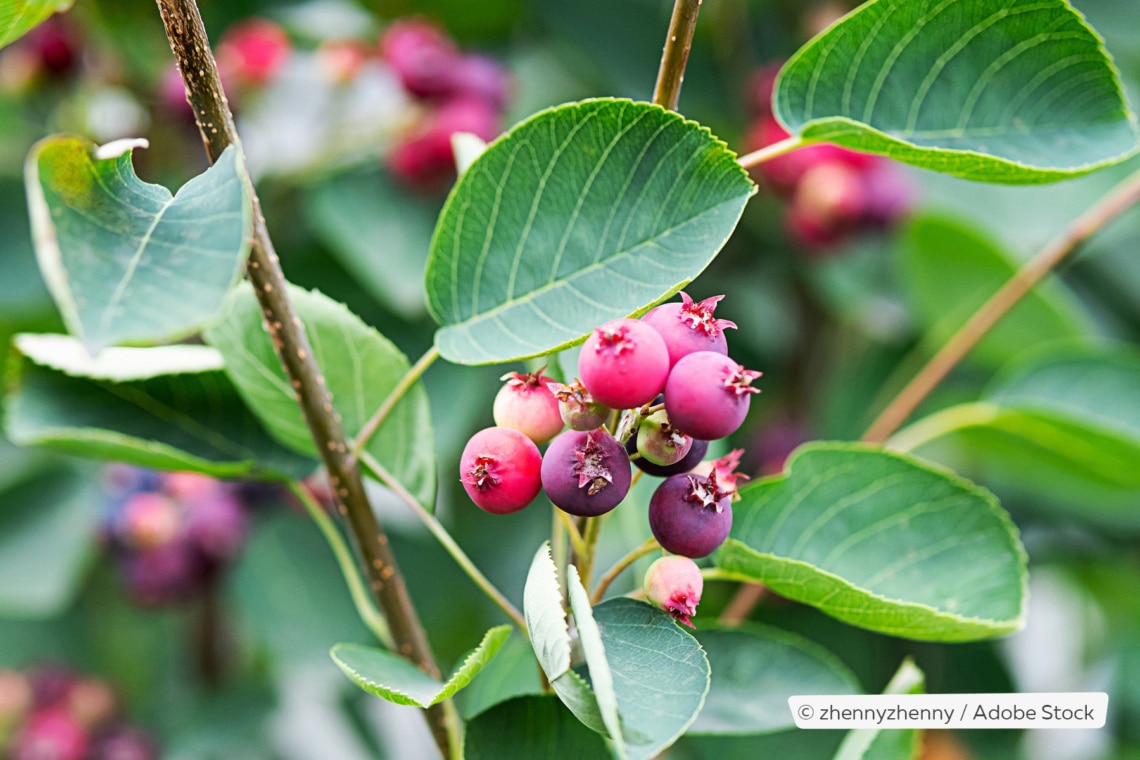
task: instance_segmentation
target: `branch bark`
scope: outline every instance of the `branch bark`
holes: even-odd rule
[[[397,650],[426,673],[438,678],[440,674],[386,537],[377,521],[364,489],[356,458],[350,454],[340,416],[336,413],[325,380],[315,362],[305,329],[287,296],[286,282],[267,229],[257,196],[252,189],[253,234],[247,272],[262,309],[265,321],[326,469],[342,515],[346,517],[370,581],[371,592],[388,619]],[[210,161],[214,162],[228,146],[239,144],[234,123],[195,0],[156,0]],[[450,757],[447,718],[441,705],[428,710],[429,725],[444,757]]]
[[[680,91],[702,0],[675,0],[673,12],[663,51],[653,98],[653,102],[669,110],[677,110]]]
[[[967,320],[878,416],[861,439],[866,442],[883,443],[905,421],[928,395],[1004,315],[1044,277],[1090,237],[1128,208],[1140,201],[1140,171],[1127,178],[1078,218],[1027,262]]]

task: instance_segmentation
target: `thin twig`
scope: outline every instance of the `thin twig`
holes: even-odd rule
[[[595,605],[601,602],[605,593],[614,580],[627,568],[639,559],[661,549],[660,545],[655,538],[650,538],[642,544],[617,561],[601,578],[592,595],[591,603]]]
[[[737,161],[743,168],[749,169],[804,146],[805,142],[800,136],[792,136],[766,146],[739,157]]]
[[[764,585],[755,583],[743,583],[723,611],[719,619],[720,624],[727,626],[738,626],[748,619],[752,611],[759,602],[767,593],[767,589]]]
[[[524,636],[528,635],[525,619],[521,613],[481,572],[469,557],[463,551],[443,525],[419,503],[417,499],[368,452],[362,452],[360,460],[364,466],[409,507],[471,579],[512,621],[520,630]]]
[[[313,354],[305,329],[287,296],[287,284],[271,241],[256,193],[250,183],[253,229],[247,272],[265,317],[265,323],[325,467],[341,513],[346,516],[371,583],[372,592],[387,617],[398,651],[434,678],[440,676],[425,633],[408,596],[405,583],[365,493],[357,463],[349,453],[341,418],[335,411],[330,393]],[[240,144],[201,17],[195,0],[157,0],[157,5],[210,161],[215,161],[228,146]],[[429,725],[442,755],[450,757],[451,736],[461,730],[440,705],[428,709]]]
[[[653,102],[669,110],[676,110],[702,0],[675,0],[675,3],[663,51],[653,98]]]
[[[353,455],[358,456],[365,448],[368,442],[382,424],[391,411],[426,370],[441,355],[433,345],[409,370],[389,394],[373,416],[363,425],[354,442],[351,449]]]
[[[388,648],[394,650],[395,645],[387,622],[368,594],[360,575],[358,566],[348,546],[325,509],[317,502],[303,485],[291,481],[288,486],[293,495],[299,500],[315,523],[331,548],[348,588],[358,615],[367,628]]]
[[[1091,236],[1124,211],[1140,200],[1140,171],[1127,178],[1078,218],[1027,262],[967,320],[879,415],[861,438],[865,442],[882,443],[905,421],[928,395],[1006,313],[1043,278]]]

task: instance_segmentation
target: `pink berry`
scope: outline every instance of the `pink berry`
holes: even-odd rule
[[[219,66],[231,74],[239,85],[260,87],[266,85],[284,66],[292,51],[292,45],[284,30],[274,22],[261,18],[253,18],[234,25],[228,28],[219,42],[217,54]]]
[[[579,380],[575,379],[574,383],[569,385],[552,382],[548,384],[558,401],[561,416],[566,425],[574,430],[585,431],[597,429],[605,423],[611,414],[611,409],[595,401]]]
[[[861,171],[839,162],[824,162],[813,167],[801,177],[788,209],[790,231],[803,243],[825,245],[838,241],[854,230],[864,217],[866,205],[865,186]]]
[[[123,556],[120,567],[127,588],[133,600],[140,605],[160,605],[183,601],[199,588],[204,578],[204,567],[200,557],[191,545],[183,540],[178,540],[159,547],[129,553]]]
[[[541,487],[542,457],[535,443],[521,432],[506,427],[492,427],[478,431],[468,442],[460,459],[460,474],[464,488],[474,503],[483,510],[493,514],[507,514],[519,511],[529,505],[537,495]]]
[[[12,750],[12,760],[83,760],[88,750],[89,738],[86,731],[70,717],[63,708],[53,707],[38,712],[32,715],[16,738]]]
[[[631,319],[618,319],[607,323],[596,329],[584,343],[579,358],[579,374],[584,385],[595,400],[611,408],[622,409],[634,408],[650,402],[661,392],[669,372],[669,352],[664,340],[658,332],[646,323]]]
[[[835,162],[843,163],[855,169],[867,168],[877,161],[877,157],[869,154],[861,154],[826,142],[802,148],[765,162],[758,167],[764,181],[780,194],[791,194],[796,188],[801,178],[812,168],[822,163]],[[754,124],[746,137],[745,144],[747,150],[755,150],[783,140],[791,136],[772,115],[766,115]]]
[[[696,608],[700,601],[703,589],[703,579],[700,569],[692,559],[678,554],[659,558],[651,564],[646,573],[643,586],[646,598],[651,603],[667,612],[680,623],[692,627],[691,617],[696,614]]]
[[[559,407],[559,402],[548,385],[551,381],[540,371],[533,373],[511,372],[501,378],[506,381],[496,395],[493,405],[493,417],[497,426],[511,428],[521,432],[537,444],[543,444],[562,431],[563,421]]]
[[[914,189],[896,165],[889,163],[882,163],[865,172],[862,177],[864,185],[864,198],[862,224],[877,229],[889,229],[910,211],[913,205]]]
[[[92,749],[89,760],[158,760],[160,754],[153,740],[136,728],[120,723],[101,733]]]
[[[82,727],[88,730],[95,729],[113,717],[118,709],[118,702],[115,693],[105,682],[92,678],[83,678],[74,684],[66,696],[66,709],[70,717]]]
[[[244,505],[233,495],[223,490],[208,497],[189,504],[186,530],[188,539],[205,559],[213,563],[223,563],[236,559],[245,543],[249,528]]]
[[[696,352],[680,360],[670,373],[665,388],[665,406],[670,420],[677,428],[694,437],[703,440],[714,440],[722,438],[737,430],[743,422],[749,409],[751,395],[761,391],[751,386],[751,382],[761,376],[760,372],[746,369],[727,356],[712,352]]]
[[[30,31],[24,41],[24,46],[30,49],[44,71],[50,76],[61,77],[69,74],[80,60],[82,43],[72,22],[63,16],[54,16]]]
[[[663,337],[669,354],[670,368],[685,355],[699,351],[710,351],[727,355],[727,342],[723,331],[728,328],[736,329],[735,323],[714,317],[716,305],[724,296],[714,296],[695,303],[691,297],[682,291],[682,303],[667,303],[653,309],[641,318],[643,322],[653,327]]]
[[[638,453],[651,463],[662,466],[672,465],[682,460],[692,448],[693,438],[679,431],[670,424],[667,414],[663,409],[642,420],[636,434]]]
[[[466,98],[447,102],[432,113],[425,128],[414,136],[396,145],[386,158],[386,166],[399,179],[412,186],[427,189],[453,176],[455,170],[451,136],[457,132],[470,132],[485,140],[495,139],[500,129],[500,116],[493,107],[479,100]]]
[[[33,690],[28,678],[23,674],[13,670],[0,669],[0,737],[3,736],[5,727],[14,725],[20,722],[33,705]],[[0,744],[4,739],[0,738]]]
[[[704,557],[716,550],[728,536],[732,523],[731,495],[720,488],[715,479],[692,474],[673,475],[663,481],[650,499],[649,522],[653,534],[662,547],[670,552],[692,558]]]
[[[150,549],[165,545],[173,541],[180,531],[182,523],[182,512],[178,504],[170,498],[162,494],[149,491],[142,491],[131,496],[123,505],[115,520],[114,531],[116,536],[125,546],[135,549]]]
[[[332,40],[321,43],[316,52],[317,66],[331,83],[341,85],[346,84],[355,78],[368,60],[369,52],[362,42],[349,40]]]
[[[567,431],[558,436],[550,445],[542,461],[542,486],[551,502],[564,511],[577,516],[596,516],[608,512],[618,505],[628,493],[631,482],[631,469],[628,454],[607,430],[600,429],[592,431]]]
[[[416,97],[429,98],[448,95],[452,89],[451,79],[453,71],[459,60],[459,53],[451,39],[444,30],[426,19],[413,17],[396,20],[384,32],[380,40],[381,55],[392,67],[408,92]]]
[[[504,109],[509,97],[511,86],[510,78],[502,64],[490,57],[477,54],[468,54],[459,58],[449,70],[449,96],[473,98],[487,103],[497,109]]]

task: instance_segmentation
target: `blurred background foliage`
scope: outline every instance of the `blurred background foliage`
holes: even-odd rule
[[[131,718],[175,758],[417,757],[425,739],[404,709],[373,700],[342,679],[326,655],[335,641],[367,640],[329,551],[297,506],[273,492],[250,514],[249,543],[212,588],[163,605],[143,605],[116,563],[105,526],[115,506],[104,466],[15,447],[0,439],[0,669],[65,663],[112,683]],[[440,24],[462,49],[492,55],[511,72],[511,95],[493,132],[547,106],[594,95],[650,99],[671,4],[660,0],[315,0],[297,3],[233,0],[203,3],[204,20],[214,40],[250,17],[270,18],[286,32],[292,53],[268,81],[238,83],[230,94],[273,237],[289,279],[344,302],[414,359],[430,346],[434,327],[423,306],[422,277],[430,236],[449,182],[418,182],[392,169],[391,154],[431,121],[433,105],[409,96],[375,52],[380,34],[394,19],[420,15]],[[787,199],[762,190],[718,259],[688,290],[695,298],[727,293],[717,315],[734,320],[733,357],[766,373],[750,419],[735,438],[752,472],[771,471],[803,439],[853,439],[931,353],[951,322],[1140,162],[1136,160],[1086,178],[1038,188],[979,185],[903,168],[910,215],[888,231],[859,230],[821,246],[789,232]],[[1019,525],[1032,560],[1028,629],[1005,641],[964,645],[919,644],[856,630],[808,608],[768,598],[752,618],[804,634],[838,654],[871,693],[880,690],[908,653],[926,671],[929,692],[1106,690],[1111,694],[1109,727],[1099,732],[978,732],[929,736],[926,758],[1140,759],[1140,492],[1070,478],[1042,481],[1047,463],[1030,456],[1004,456],[1001,443],[958,434],[919,451],[996,491]],[[137,171],[146,180],[176,187],[205,168],[197,131],[168,85],[171,59],[155,7],[125,0],[82,0],[52,25],[57,41],[28,38],[0,52],[0,341],[15,333],[64,329],[35,266],[23,189],[23,161],[35,140],[54,132],[79,133],[99,141],[145,135],[151,149],[136,152]],[[1140,342],[1140,215],[1132,211],[1098,236],[996,331],[922,406],[925,412],[976,399],[1006,361],[1055,341],[1083,344]],[[681,111],[741,150],[755,124],[757,68],[784,58],[845,8],[838,3],[795,0],[719,0],[704,7],[681,98]],[[491,423],[491,399],[504,367],[464,368],[439,362],[426,374],[441,473],[437,512],[479,566],[517,605],[530,557],[551,526],[543,505],[501,518],[471,508],[455,475],[460,450],[472,432]],[[400,505],[378,499],[413,596],[445,671],[500,615]],[[762,737],[682,740],[668,757],[830,757],[840,736],[795,731]],[[1133,0],[1076,0],[1120,66],[1133,105],[1140,102],[1140,27]],[[624,509],[603,536],[601,567],[650,534],[643,515]],[[732,595],[726,584],[710,584],[700,612],[710,620]],[[213,627],[220,663],[204,662],[203,626]]]

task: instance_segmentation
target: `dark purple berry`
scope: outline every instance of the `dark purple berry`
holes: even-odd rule
[[[657,540],[667,551],[695,559],[706,556],[720,546],[728,536],[732,523],[731,494],[720,489],[715,479],[692,474],[682,474],[667,478],[656,490],[650,500],[649,519],[651,529]]]
[[[677,428],[698,439],[713,440],[723,438],[738,429],[743,422],[749,409],[751,395],[761,391],[751,386],[751,382],[761,376],[760,372],[746,369],[727,356],[708,351],[691,354],[680,360],[670,373],[665,388],[665,406],[670,420]]]
[[[671,367],[684,356],[699,351],[710,351],[727,355],[727,342],[723,331],[728,328],[736,329],[735,323],[714,317],[716,305],[724,296],[714,296],[695,303],[686,293],[681,292],[682,303],[667,303],[652,309],[642,317],[642,321],[651,326],[661,335],[667,346]]]
[[[702,461],[708,449],[709,441],[693,439],[689,452],[681,460],[674,464],[665,466],[657,465],[643,458],[633,459],[633,464],[647,474],[656,477],[666,477],[689,472]],[[631,454],[637,451],[636,437],[631,436],[626,446],[626,451]]]
[[[451,39],[444,30],[427,20],[420,18],[405,18],[394,21],[384,32],[380,40],[380,49],[382,57],[394,70],[407,92],[418,97],[428,98],[444,96],[451,92],[454,67],[459,63],[459,53]]]
[[[551,502],[568,513],[581,516],[596,516],[610,511],[626,497],[631,483],[631,469],[628,455],[621,445],[604,429],[589,431],[566,431],[552,441],[541,463],[542,486]]]
[[[160,547],[131,553],[124,556],[120,565],[129,592],[136,603],[144,605],[160,605],[184,600],[198,589],[203,578],[203,565],[193,547],[184,541],[176,541]]]
[[[518,511],[529,505],[537,495],[541,487],[541,471],[544,466],[540,452],[532,440],[519,431],[504,427],[491,427],[477,432],[467,443],[460,460],[460,474],[464,488],[474,503],[483,510],[493,514],[506,514]]]
[[[74,670],[64,665],[49,664],[36,667],[28,673],[28,679],[32,692],[34,709],[39,710],[53,706],[63,701],[74,684],[78,681],[78,676]]]

